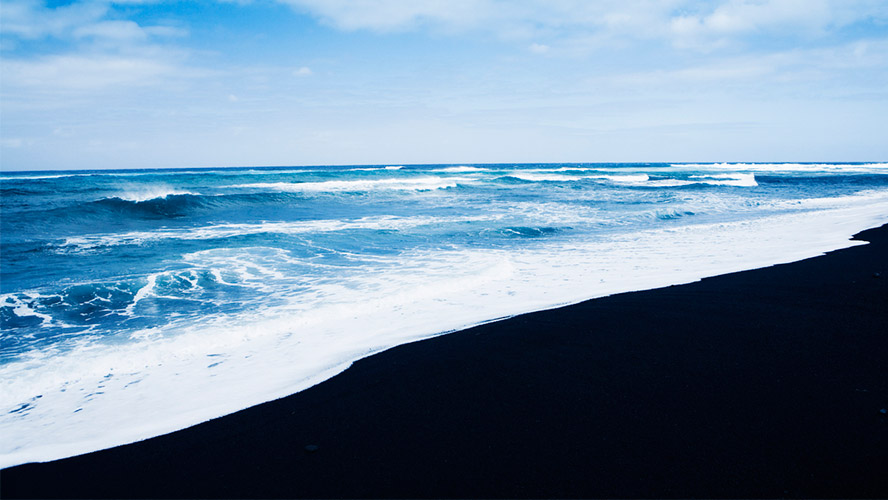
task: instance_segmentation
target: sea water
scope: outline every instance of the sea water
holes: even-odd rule
[[[453,165],[30,172],[1,173],[0,264],[0,467],[70,456],[159,435],[305,389],[342,371],[356,360],[397,345],[529,311],[545,309],[616,293],[690,282],[707,276],[793,261],[859,243],[848,238],[858,231],[888,222],[888,164],[543,164],[539,165]]]

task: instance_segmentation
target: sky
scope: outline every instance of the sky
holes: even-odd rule
[[[64,1],[4,0],[0,5],[0,170],[451,163],[779,161],[888,161],[888,0],[390,0]]]

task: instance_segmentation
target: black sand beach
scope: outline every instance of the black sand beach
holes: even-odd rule
[[[706,279],[697,283],[598,299],[560,309],[530,314],[395,348],[361,361],[338,376],[304,392],[158,438],[56,462],[20,466],[0,471],[0,497],[272,498],[289,497],[888,497],[888,225],[857,235],[873,243],[790,264]]]

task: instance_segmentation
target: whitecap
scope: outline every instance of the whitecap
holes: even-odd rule
[[[137,202],[142,202],[157,199],[164,199],[169,196],[180,195],[196,195],[196,193],[184,190],[172,188],[160,185],[146,186],[131,187],[110,197],[114,198],[118,198],[122,200]]]

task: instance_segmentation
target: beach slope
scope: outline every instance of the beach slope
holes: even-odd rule
[[[338,376],[298,394],[261,405],[178,432],[129,445],[49,463],[23,465],[0,471],[0,497],[109,497],[126,498],[441,497],[888,497],[888,229],[885,225],[856,235],[869,243],[790,264],[708,278],[692,284],[617,295],[554,310],[533,313],[402,346],[362,360]]]

